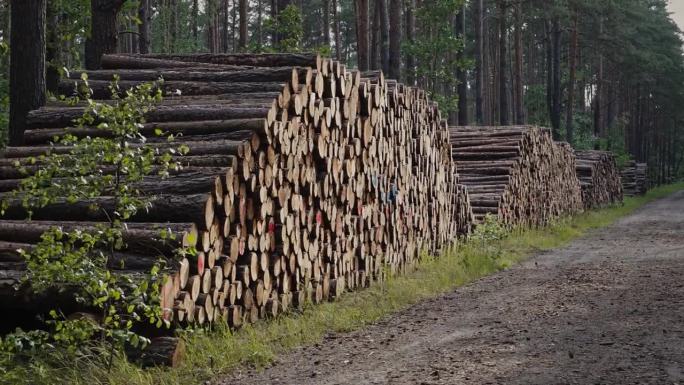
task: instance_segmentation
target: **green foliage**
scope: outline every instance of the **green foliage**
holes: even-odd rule
[[[302,16],[298,7],[294,4],[290,4],[279,13],[275,19],[267,19],[264,24],[266,30],[272,33],[276,33],[279,38],[277,42],[275,42],[271,48],[274,52],[300,52],[303,35]]]
[[[438,102],[442,113],[446,114],[457,109],[458,100],[455,89],[458,84],[455,73],[458,68],[467,69],[471,62],[457,59],[457,54],[464,49],[463,37],[456,35],[452,23],[454,11],[462,8],[464,0],[429,0],[422,3],[421,7],[417,9],[416,15],[417,23],[425,28],[416,37],[414,43],[406,43],[403,48],[407,54],[414,56],[417,64],[416,73],[420,85],[430,93],[432,98]]]
[[[146,209],[153,199],[134,186],[146,176],[155,173],[162,177],[168,176],[170,170],[181,167],[171,159],[173,155],[186,153],[188,148],[170,145],[167,150],[144,146],[147,140],[140,132],[145,115],[161,98],[160,86],[155,83],[142,84],[125,92],[125,96],[121,99],[117,78],[111,85],[113,104],[96,103],[87,95],[85,101],[87,106],[82,116],[74,121],[77,128],[96,127],[109,133],[103,137],[78,137],[68,134],[55,138],[52,146],[70,146],[67,153],[51,152],[31,160],[42,165],[37,172],[22,181],[19,188],[2,201],[3,210],[8,207],[10,199],[20,199],[28,212],[64,199],[68,202],[104,196],[112,197],[113,207],[92,207],[103,212],[108,221],[94,226],[66,231],[60,227],[54,227],[43,234],[39,243],[30,249],[20,251],[26,262],[27,270],[23,283],[36,293],[61,291],[71,295],[86,308],[99,310],[98,319],[74,318],[52,309],[48,322],[49,333],[27,333],[20,331],[6,338],[3,345],[10,353],[23,353],[24,348],[54,347],[82,355],[85,344],[96,336],[116,349],[126,344],[137,346],[148,341],[132,330],[133,324],[145,321],[160,327],[169,323],[163,319],[159,303],[159,291],[164,265],[162,260],[153,266],[149,272],[136,276],[116,273],[110,269],[113,257],[125,247],[126,221],[138,211]],[[87,76],[82,78],[84,88],[88,89]],[[159,236],[163,239],[169,235],[164,230]],[[174,136],[166,136],[167,140],[172,141]]]

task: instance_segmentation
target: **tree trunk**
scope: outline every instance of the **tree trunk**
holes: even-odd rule
[[[200,44],[199,39],[199,7],[198,0],[193,0],[192,7],[192,16],[191,25],[194,42],[196,51],[198,49]]]
[[[387,74],[390,72],[389,64],[390,66],[389,38],[389,24],[388,5],[387,0],[376,0],[379,2],[380,40],[380,59],[381,67],[384,73]]]
[[[247,33],[248,35],[247,26],[248,22],[247,18],[248,4],[247,0],[239,0],[239,14],[240,12],[239,21],[239,47],[240,51],[246,50],[247,44]]]
[[[221,13],[221,19],[222,53],[229,53],[229,0],[222,0]],[[261,13],[261,0],[258,0],[258,11],[259,11],[257,23],[257,28],[260,34]]]
[[[598,69],[596,91],[595,99],[593,103],[594,107],[594,135],[597,139],[603,137],[603,115],[602,111],[603,107],[603,102],[602,98],[604,86],[603,84],[604,72],[604,61],[602,53],[599,48],[598,57]],[[599,23],[599,34],[603,35],[603,20],[601,19]]]
[[[552,33],[552,26],[550,21],[546,20],[544,23],[545,37],[545,53],[546,75],[546,101],[549,119],[551,120],[553,113],[553,92],[554,87],[553,80],[553,56]]]
[[[334,35],[335,41],[335,56],[336,60],[340,61],[342,60],[341,49],[342,49],[341,44],[340,25],[340,21],[338,11],[338,5],[337,0],[333,0],[332,6],[333,8]]]
[[[26,116],[28,112],[45,104],[45,91],[46,87],[45,70],[46,45],[45,40],[46,0],[23,0],[13,2],[11,8],[11,22],[12,26],[10,39],[11,47],[15,47],[10,56],[10,117],[9,140],[10,145],[20,145],[23,141],[23,134],[26,127]]]
[[[560,138],[561,110],[561,40],[561,33],[560,18],[556,16],[553,22],[552,42],[553,48],[553,83],[552,106],[552,113],[551,120],[553,129],[554,139],[559,140]]]
[[[406,40],[409,45],[413,44],[415,39],[415,14],[416,0],[406,0],[406,9],[405,13],[406,21]],[[415,58],[411,53],[407,53],[405,58],[406,62],[406,79],[407,83],[411,86],[415,84]]]
[[[463,50],[458,55],[458,60],[459,62],[456,74],[458,81],[457,91],[458,93],[458,124],[464,126],[469,124],[468,109],[468,100],[467,91],[468,87],[467,82],[467,73],[464,67],[466,63],[462,63],[465,57],[465,50],[467,37],[466,36],[466,7],[464,3],[460,13],[456,17],[455,33],[463,39],[464,43]]]
[[[484,47],[483,12],[483,0],[475,0],[474,18],[475,20],[474,26],[475,32],[475,98],[476,96],[475,105],[475,119],[477,124],[484,124],[483,96],[484,84],[484,59],[483,61]]]
[[[373,19],[371,27],[370,65],[370,69],[375,70],[380,69],[381,63],[381,44],[380,23],[381,25],[380,16],[380,0],[374,0],[373,9]]]
[[[370,65],[369,56],[369,31],[368,0],[354,0],[355,7],[356,19],[357,41],[357,57],[358,67],[360,71],[367,71]]]
[[[102,54],[115,53],[117,49],[118,36],[117,21],[117,16],[125,0],[91,0],[91,33],[85,43],[85,68],[94,70],[100,68]]]
[[[263,37],[263,0],[258,0],[257,5],[257,38],[256,36],[258,50],[261,51],[263,48],[263,42],[264,44]],[[226,33],[227,35],[228,16],[228,12],[226,14]],[[228,0],[226,0],[226,12],[227,12],[228,6],[227,4]]]
[[[389,71],[388,73],[390,78],[400,81],[401,79],[401,46],[402,34],[401,11],[401,0],[390,0],[389,15]]]
[[[138,15],[140,22],[138,29],[139,29],[139,35],[138,39],[139,47],[139,52],[142,54],[149,54],[150,38],[151,15],[150,10],[150,0],[140,0]]]
[[[322,4],[323,6],[322,13],[323,11],[322,26],[322,32],[323,44],[328,47],[332,46],[331,45],[330,36],[330,0],[323,0]]]
[[[566,141],[572,145],[574,142],[574,135],[573,118],[575,99],[576,66],[576,62],[578,46],[578,23],[577,16],[575,13],[573,20],[573,28],[569,51],[569,73],[568,96],[566,120]]]
[[[499,67],[499,125],[506,126],[510,124],[509,111],[509,106],[508,71],[507,35],[506,12],[506,6],[502,0],[498,0],[499,18],[499,59],[500,63]]]
[[[516,3],[514,10],[515,14],[515,63],[514,78],[515,100],[515,120],[516,124],[521,125],[525,123],[524,105],[523,74],[523,66],[522,27],[522,18],[521,5]]]

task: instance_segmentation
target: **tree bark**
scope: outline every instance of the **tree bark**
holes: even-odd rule
[[[560,136],[561,110],[561,40],[561,34],[560,17],[556,16],[553,22],[552,42],[553,48],[553,83],[552,106],[552,113],[551,120],[553,129],[554,139],[559,140]]]
[[[246,49],[247,45],[247,35],[248,34],[247,27],[247,10],[248,4],[247,0],[239,0],[239,48],[242,52]]]
[[[46,47],[45,42],[46,0],[24,0],[13,2],[11,8],[11,17],[12,27],[10,39],[11,46],[16,48],[11,52],[10,61],[10,115],[9,144],[14,145],[20,145],[23,141],[23,134],[26,127],[26,117],[28,112],[45,104],[45,92],[46,88],[45,67]]]
[[[401,79],[401,50],[402,34],[401,11],[401,0],[390,0],[389,15],[389,71],[388,73],[390,78],[400,81]]]
[[[85,46],[85,68],[94,70],[100,68],[102,55],[108,53],[115,53],[117,49],[118,35],[117,20],[117,16],[122,6],[126,0],[91,0],[91,35],[86,39]]]
[[[336,60],[341,61],[342,59],[341,51],[342,49],[341,45],[340,24],[340,20],[338,10],[338,5],[337,0],[333,0],[332,4],[333,10],[334,33],[335,43],[335,54]]]
[[[387,0],[377,0],[379,4],[380,38],[380,59],[381,67],[384,73],[388,74],[390,71],[389,64],[390,66],[389,38],[389,24],[388,5]]]
[[[192,7],[192,16],[191,25],[192,31],[195,47],[195,49],[199,48],[200,43],[199,42],[199,7],[198,0],[193,0]]]
[[[138,39],[139,47],[139,52],[142,54],[149,54],[150,38],[151,17],[150,8],[150,0],[140,0],[138,16],[140,20],[139,29],[139,35]]]
[[[506,6],[503,0],[498,0],[499,20],[499,59],[500,63],[499,67],[499,125],[506,126],[510,124],[509,111],[510,102],[509,101],[508,76],[508,61],[507,38]]]
[[[324,5],[322,10],[323,14],[322,22],[323,20],[322,30],[323,44],[329,47],[331,46],[330,33],[330,0],[323,0],[322,4]]]
[[[413,44],[415,39],[415,14],[416,0],[406,0],[406,8],[405,12],[406,22],[406,40],[409,45]],[[406,79],[407,83],[411,86],[415,84],[415,58],[411,53],[407,53],[405,58],[406,62]]]
[[[484,70],[483,66],[484,62],[483,58],[484,48],[483,11],[483,0],[474,0],[475,8],[475,27],[475,84],[475,112],[476,114],[475,119],[477,124],[483,124],[484,122],[483,97],[484,83]]]
[[[515,106],[514,110],[515,114],[515,120],[516,124],[521,125],[525,123],[524,105],[523,74],[523,58],[522,35],[522,22],[521,5],[517,3],[514,7],[515,17],[515,34],[514,38],[515,62],[514,76],[515,102]]]
[[[356,19],[357,45],[357,63],[360,71],[368,71],[370,63],[369,58],[369,28],[368,5],[368,0],[354,0],[355,7]]]
[[[469,124],[468,103],[468,98],[467,91],[468,87],[467,80],[467,72],[464,68],[465,63],[461,63],[465,57],[466,39],[466,7],[464,3],[460,13],[456,17],[456,29],[455,33],[461,37],[464,43],[462,52],[461,50],[458,55],[459,62],[456,74],[458,81],[457,91],[458,93],[458,124],[464,126]]]
[[[578,43],[578,26],[577,15],[575,14],[573,18],[573,28],[569,51],[569,73],[568,96],[566,120],[566,141],[572,145],[574,142],[574,135],[573,118],[575,99],[576,70]]]

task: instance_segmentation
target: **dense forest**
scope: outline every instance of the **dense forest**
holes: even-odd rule
[[[48,98],[53,94],[60,75],[72,68],[98,68],[99,55],[107,52],[148,53],[316,51],[362,69],[382,69],[387,76],[428,89],[452,124],[469,125],[535,124],[552,127],[555,139],[568,141],[578,148],[602,148],[615,152],[624,160],[631,158],[649,163],[652,179],[662,183],[682,175],[684,150],[684,68],[681,33],[668,14],[666,0],[597,1],[593,0],[297,0],[91,0],[32,0],[25,3],[47,8],[44,15]],[[11,26],[11,0],[0,0],[0,82],[2,142],[6,142],[9,122]],[[15,37],[26,47],[40,43],[27,41],[31,36]],[[23,16],[34,20],[40,12],[33,11]],[[31,58],[28,47],[22,55]]]

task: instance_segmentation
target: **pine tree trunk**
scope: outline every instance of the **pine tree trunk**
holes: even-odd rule
[[[247,27],[247,11],[248,4],[247,0],[239,0],[239,47],[240,51],[246,50],[247,44],[247,36],[248,32]]]
[[[381,22],[380,16],[381,12],[380,7],[380,0],[374,0],[373,10],[373,17],[371,33],[370,62],[370,69],[375,70],[380,69],[381,63],[381,36],[380,32]]]
[[[402,34],[401,11],[401,0],[390,0],[389,13],[389,71],[388,73],[390,78],[400,81],[401,79],[401,46]]]
[[[458,93],[458,124],[464,126],[469,124],[468,103],[468,96],[467,91],[468,87],[467,80],[467,73],[463,66],[462,62],[458,67],[456,74],[458,81],[457,91]],[[460,13],[456,17],[456,29],[455,33],[463,38],[464,42],[463,50],[458,55],[459,62],[463,61],[465,57],[466,41],[467,41],[466,32],[466,7],[464,3]]]
[[[195,49],[196,50],[198,49],[200,44],[199,39],[199,7],[198,0],[193,0],[192,7],[192,16],[191,18],[193,38],[194,39]]]
[[[221,20],[222,42],[222,52],[229,53],[229,0],[222,0]],[[259,18],[257,27],[260,32],[260,27],[261,19],[260,21],[261,13],[260,15],[261,7],[261,0],[258,0],[258,9],[259,13],[258,16]]]
[[[514,10],[515,12],[515,49],[515,67],[514,72],[515,106],[514,110],[515,114],[515,120],[516,124],[521,125],[525,123],[524,104],[523,75],[523,66],[522,27],[522,22],[521,5],[516,3]]]
[[[545,36],[545,47],[546,79],[546,98],[549,120],[551,120],[553,115],[553,95],[554,91],[553,74],[553,58],[552,29],[552,25],[550,21],[546,20],[544,24]]]
[[[91,0],[91,33],[85,43],[85,65],[87,69],[94,70],[100,68],[102,55],[108,53],[116,53],[118,40],[117,16],[125,0]]]
[[[150,41],[150,29],[151,23],[150,4],[150,0],[140,0],[138,15],[140,23],[138,27],[139,31],[138,44],[139,45],[138,49],[141,54],[145,54],[149,53]]]
[[[554,139],[559,140],[560,138],[561,110],[561,41],[561,32],[560,19],[557,15],[553,22],[552,45],[553,43],[553,89],[552,104],[553,104],[551,120],[553,129]]]
[[[577,15],[575,15],[573,19],[573,28],[569,51],[569,72],[568,95],[566,122],[566,141],[572,145],[574,142],[574,135],[573,118],[575,99],[576,68],[576,61],[578,45],[578,26]]]
[[[369,33],[368,0],[354,0],[355,7],[356,19],[357,41],[357,55],[358,67],[360,71],[367,71],[370,65],[369,54]]]
[[[387,74],[390,72],[389,64],[390,60],[389,45],[389,27],[388,0],[377,0],[379,3],[379,7],[380,15],[379,13],[380,25],[380,59],[381,67],[384,73]]]
[[[406,0],[406,10],[405,14],[406,20],[406,40],[409,45],[413,44],[415,39],[415,14],[416,0]],[[409,85],[415,85],[415,57],[410,53],[406,53],[406,80]]]
[[[331,45],[330,36],[330,5],[329,0],[323,0],[323,19],[322,17],[323,23],[322,30],[323,44],[328,47],[332,46]]]
[[[483,101],[484,97],[483,93],[484,87],[484,61],[483,57],[484,49],[483,13],[484,11],[483,5],[483,0],[475,0],[474,16],[475,44],[475,112],[476,114],[475,119],[477,124],[484,124],[484,116]]]
[[[340,23],[338,9],[338,5],[337,0],[332,0],[334,29],[335,47],[335,57],[337,61],[341,61],[342,59],[341,51],[342,47],[341,46]]]
[[[510,104],[509,100],[508,77],[508,64],[507,41],[506,7],[503,1],[498,0],[499,17],[499,91],[499,125],[506,126],[510,124],[509,112]]]
[[[24,0],[13,2],[11,8],[11,30],[10,43],[12,47],[22,47],[12,50],[10,58],[10,116],[9,143],[14,146],[22,144],[24,131],[26,127],[26,116],[28,112],[45,104],[45,96],[46,82],[45,75],[46,39],[45,34],[46,12],[46,0]]]

